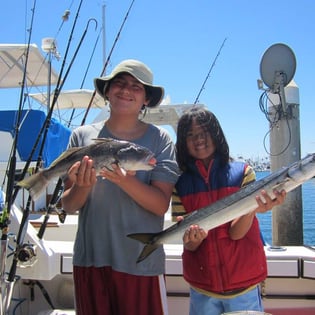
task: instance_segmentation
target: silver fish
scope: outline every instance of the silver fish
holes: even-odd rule
[[[137,260],[138,263],[143,260],[161,245],[176,241],[181,241],[185,231],[191,224],[197,224],[205,230],[209,230],[235,219],[252,211],[257,207],[257,203],[255,197],[260,194],[260,190],[265,190],[272,198],[276,198],[273,192],[274,188],[279,191],[284,190],[288,192],[294,189],[315,176],[315,153],[308,155],[299,161],[293,163],[289,166],[281,169],[260,180],[254,182],[242,188],[238,191],[208,206],[195,211],[186,216],[183,220],[176,223],[161,232],[155,233],[141,233],[129,234],[128,237],[139,241],[145,244],[145,245]]]
[[[94,162],[94,167],[98,175],[100,170],[105,169],[112,170],[112,164],[117,164],[125,170],[131,170],[135,171],[140,170],[150,170],[154,168],[156,163],[156,160],[153,153],[148,149],[139,145],[126,141],[121,141],[108,138],[99,138],[94,140],[94,143],[90,145],[82,147],[74,147],[69,149],[60,155],[49,167],[38,172],[33,175],[18,182],[17,185],[28,190],[33,200],[36,200],[47,186],[52,179],[60,177],[62,178],[66,176],[68,170],[76,161],[81,161],[84,156],[89,156]]]

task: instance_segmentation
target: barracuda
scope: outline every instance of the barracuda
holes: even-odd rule
[[[95,168],[97,173],[102,169],[112,169],[112,164],[117,164],[125,170],[130,170],[134,171],[141,170],[150,170],[155,167],[156,161],[152,152],[146,148],[136,144],[126,141],[120,141],[108,138],[100,138],[94,139],[94,143],[88,146],[70,148],[59,156],[51,165],[51,166],[38,172],[33,175],[18,182],[17,185],[28,190],[33,200],[36,200],[41,194],[51,180],[59,177],[64,178],[66,175],[68,170],[75,162],[80,161],[86,155],[93,159]]]
[[[212,229],[223,224],[248,213],[254,210],[257,205],[255,197],[260,194],[260,190],[265,190],[273,199],[275,196],[272,190],[276,189],[280,192],[283,188],[288,193],[305,182],[315,176],[315,154],[308,154],[305,158],[277,171],[262,179],[252,183],[236,192],[208,206],[195,211],[186,216],[183,220],[158,233],[143,233],[129,234],[128,237],[139,241],[145,244],[143,249],[137,260],[138,263],[143,260],[151,254],[156,249],[163,244],[175,241],[181,241],[185,231],[191,224],[197,224],[202,228],[206,230]]]

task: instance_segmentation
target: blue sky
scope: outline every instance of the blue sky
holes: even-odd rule
[[[269,142],[264,143],[265,136],[268,132],[268,122],[259,108],[259,98],[263,92],[257,88],[257,81],[260,77],[259,65],[263,54],[267,48],[276,43],[283,43],[289,46],[295,53],[297,64],[294,80],[299,88],[300,104],[301,156],[315,151],[314,119],[315,115],[314,75],[315,63],[315,2],[311,0],[290,1],[210,0],[187,1],[183,0],[135,0],[131,10],[114,48],[107,71],[108,72],[121,60],[129,58],[139,59],[149,65],[154,74],[154,83],[165,87],[165,91],[172,104],[194,103],[205,79],[225,37],[226,41],[199,98],[200,103],[204,104],[217,115],[224,129],[233,156],[243,155],[248,158],[254,158],[266,156],[265,146],[269,147]],[[35,2],[34,19],[31,41],[41,47],[42,37],[56,37],[61,58],[65,52],[80,1],[76,0],[10,0],[2,1],[0,25],[1,30],[1,43],[27,43],[30,32],[32,12]],[[132,0],[111,1],[83,0],[71,41],[68,58],[69,63],[90,18],[98,20],[97,31],[94,23],[90,23],[87,33],[65,83],[63,90],[80,88],[93,89],[93,78],[99,76],[102,70],[104,57],[101,36],[89,68],[88,67],[93,49],[102,24],[102,8],[105,4],[106,48],[107,55],[112,48]],[[1,109],[17,108],[19,101],[19,91],[15,89],[1,89]],[[68,21],[60,28],[62,21],[61,17],[68,8],[71,12]],[[62,63],[62,57],[60,61],[53,60],[53,67],[58,71]],[[88,68],[85,82],[82,81]]]

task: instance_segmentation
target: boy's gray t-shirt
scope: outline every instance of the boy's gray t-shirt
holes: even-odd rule
[[[150,233],[159,232],[163,229],[164,218],[153,214],[141,207],[116,185],[99,177],[85,205],[79,212],[78,229],[75,242],[73,264],[79,266],[92,266],[96,267],[109,266],[118,271],[139,275],[156,275],[165,273],[165,255],[162,245],[147,258],[139,263],[135,263],[144,246],[141,242],[127,237],[128,234],[146,232]],[[157,161],[156,167],[150,171],[137,171],[136,175],[142,182],[149,183],[153,180],[176,184],[179,172],[175,157],[175,147],[168,133],[163,129],[150,124],[145,134],[133,142],[148,148],[154,153]],[[104,122],[80,127],[73,131],[70,140],[69,147],[90,145],[94,138],[114,138],[105,127]]]

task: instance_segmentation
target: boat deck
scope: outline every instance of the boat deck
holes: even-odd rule
[[[275,315],[306,315],[315,314],[315,250],[301,246],[292,246],[288,247],[270,250],[265,246],[268,268],[268,277],[262,286],[263,300],[265,311]],[[170,315],[180,314],[183,315],[188,315],[189,301],[189,288],[182,276],[182,268],[181,259],[182,245],[177,245],[167,244],[165,250],[167,255],[166,266],[166,280],[169,299]]]
[[[33,283],[41,283],[54,303],[55,309],[60,309],[64,315],[70,314],[74,307],[73,295],[72,264],[73,241],[77,224],[77,216],[68,216],[65,223],[59,224],[57,218],[52,216],[50,220],[51,224],[46,229],[43,239],[39,240],[37,236],[38,226],[37,222],[43,222],[43,217],[38,216],[29,219],[26,241],[37,246],[37,261],[35,267],[23,268],[18,268],[17,274],[23,281],[16,282],[15,298],[22,299],[28,297],[30,293],[30,286],[25,284],[26,279],[33,285],[36,303],[28,300],[22,304],[29,311],[22,314],[55,314],[61,314],[52,312],[42,293]],[[289,246],[284,248],[265,248],[268,267],[268,277],[262,286],[263,300],[265,311],[275,315],[306,315],[315,314],[315,249],[302,246]],[[183,278],[181,257],[182,251],[182,244],[168,244],[164,246],[166,254],[166,281],[169,309],[169,315],[188,315],[189,303],[189,287]],[[12,211],[16,217],[12,218],[11,227],[14,231],[14,226],[18,227],[21,219],[21,211]],[[39,313],[46,309],[46,313]]]

